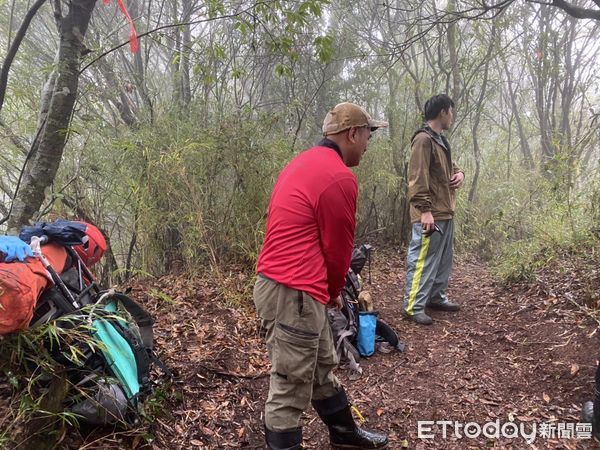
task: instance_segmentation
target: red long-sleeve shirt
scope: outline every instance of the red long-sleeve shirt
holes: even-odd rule
[[[257,272],[288,287],[306,292],[316,300],[325,304],[340,294],[350,262],[354,239],[356,203],[358,189],[355,176],[345,165],[336,144],[325,139],[319,145],[300,154],[289,163],[280,174],[272,192],[268,213],[265,241],[258,260]]]

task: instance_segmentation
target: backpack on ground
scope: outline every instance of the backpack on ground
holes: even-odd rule
[[[26,262],[0,262],[0,335],[4,335],[28,328],[33,315],[36,303],[44,291],[52,285],[52,280],[39,258],[27,258]],[[50,244],[43,247],[44,255],[51,265],[60,271],[64,271],[68,259],[67,252],[62,245]]]
[[[96,425],[115,424],[132,424],[138,421],[143,402],[153,390],[154,384],[151,373],[156,366],[169,376],[169,372],[153,351],[153,319],[144,308],[124,293],[101,287],[85,263],[97,262],[106,246],[99,232],[89,238],[86,230],[80,240],[66,239],[54,230],[38,224],[23,230],[20,236],[24,241],[31,243],[52,280],[52,287],[43,291],[34,309],[30,327],[54,323],[58,329],[67,330],[68,342],[63,339],[50,339],[45,345],[53,359],[65,367],[68,380],[73,387],[66,398],[65,407],[85,422]],[[63,246],[68,261],[59,273],[44,256],[46,245],[35,247],[48,242]],[[84,223],[90,230],[94,226]]]
[[[328,315],[338,356],[342,366],[351,370],[356,377],[363,373],[359,363],[360,357],[373,355],[375,343],[384,343],[396,350],[403,351],[405,346],[398,338],[397,334],[391,327],[378,317],[377,313],[373,309],[373,305],[369,295],[362,290],[362,285],[360,274],[368,261],[370,265],[370,257],[372,249],[371,245],[363,245],[353,250],[350,267],[342,293],[342,310],[328,309]]]

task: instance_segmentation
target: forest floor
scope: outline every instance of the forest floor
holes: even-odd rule
[[[536,282],[503,285],[494,279],[483,264],[465,259],[456,262],[449,289],[449,297],[463,305],[456,313],[430,312],[435,321],[431,327],[418,326],[401,318],[401,294],[404,283],[404,257],[399,251],[375,251],[371,268],[370,284],[367,267],[364,271],[365,289],[371,293],[381,318],[394,328],[406,346],[405,352],[378,353],[361,361],[363,376],[351,381],[347,370],[336,370],[354,404],[366,419],[365,427],[389,431],[391,449],[551,448],[556,449],[595,448],[591,439],[558,437],[558,429],[564,425],[567,436],[579,420],[581,404],[592,396],[598,349],[599,320],[580,305],[599,307],[600,268],[588,259],[567,258],[538,273]],[[151,403],[155,422],[130,431],[107,434],[97,430],[83,439],[71,434],[62,441],[67,448],[197,449],[264,448],[262,409],[268,392],[269,364],[250,297],[252,279],[234,270],[220,277],[231,289],[217,289],[218,284],[198,278],[172,276],[136,283],[131,294],[148,307],[155,317],[155,336],[158,353],[175,374],[172,383],[163,385]],[[417,421],[445,421],[485,423],[523,424],[527,433],[537,426],[537,439],[530,445],[520,438],[457,438],[451,426],[445,439],[440,426],[433,427],[434,439],[419,439]],[[311,408],[305,412],[304,443],[306,449],[328,449],[327,431]],[[555,437],[540,438],[540,427],[554,426]],[[221,292],[239,292],[238,298],[224,297]]]
[[[404,260],[400,252],[375,252],[371,270],[371,283],[364,286],[372,295],[382,318],[395,329],[406,346],[405,352],[380,353],[362,360],[363,374],[359,380],[349,380],[349,372],[341,369],[337,372],[352,399],[366,420],[365,426],[388,431],[390,435],[390,449],[539,448],[593,448],[594,442],[568,428],[578,422],[582,402],[591,398],[598,354],[598,321],[581,307],[599,301],[600,269],[586,261],[570,257],[537,274],[537,282],[505,286],[495,281],[482,264],[467,260],[457,261],[448,295],[463,306],[457,313],[433,312],[434,325],[425,328],[401,319],[401,294],[404,282]],[[148,430],[156,437],[154,448],[188,449],[264,448],[262,409],[268,390],[269,365],[264,346],[257,332],[257,321],[250,298],[242,299],[247,308],[226,308],[218,299],[218,290],[208,283],[171,277],[136,287],[139,298],[159,290],[173,299],[165,308],[165,300],[146,299],[156,307],[158,346],[166,362],[178,374],[171,388],[179,394],[164,403],[165,415]],[[418,420],[474,422],[482,426],[488,422],[524,424],[528,433],[536,425],[539,435],[531,447],[522,439],[455,438],[453,428],[449,428],[447,438],[443,439],[441,427],[433,428],[434,439],[422,440],[417,437]],[[310,408],[305,415],[304,441],[306,449],[327,449],[327,431]],[[247,286],[252,282],[241,275],[228,274],[234,285]],[[547,423],[556,430],[555,437],[541,438],[539,430]],[[571,439],[557,436],[561,424],[566,424],[562,436],[574,435]]]

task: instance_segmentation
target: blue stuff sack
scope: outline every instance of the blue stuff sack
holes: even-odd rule
[[[376,328],[378,312],[360,311],[359,314],[357,341],[357,347],[360,355],[364,357],[373,355],[375,351]]]

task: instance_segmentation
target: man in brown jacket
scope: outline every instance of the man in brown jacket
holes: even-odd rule
[[[464,173],[452,160],[450,144],[442,132],[450,128],[454,120],[454,102],[445,93],[429,98],[424,107],[425,124],[413,134],[409,170],[409,197],[412,228],[412,237],[407,254],[407,270],[403,309],[405,317],[423,325],[430,325],[433,319],[425,313],[425,306],[450,312],[460,310],[459,304],[449,301],[445,293],[452,268],[453,248],[453,221],[456,191],[464,182]]]

